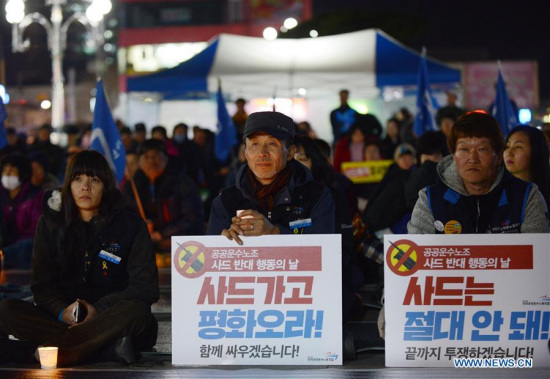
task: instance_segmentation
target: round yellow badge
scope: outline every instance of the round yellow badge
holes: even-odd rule
[[[461,225],[458,221],[454,220],[450,220],[452,221],[448,221],[445,225],[444,232],[446,234],[461,234],[462,230],[462,226]]]

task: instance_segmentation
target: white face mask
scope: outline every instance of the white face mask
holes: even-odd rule
[[[18,176],[6,175],[2,175],[1,181],[4,188],[10,191],[15,189],[19,187],[21,183]]]

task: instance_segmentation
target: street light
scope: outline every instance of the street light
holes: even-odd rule
[[[12,52],[24,52],[31,46],[28,39],[23,41],[23,33],[29,25],[35,22],[43,26],[47,33],[48,39],[48,45],[52,58],[52,126],[57,130],[64,126],[64,81],[62,68],[63,54],[66,48],[68,27],[77,20],[85,27],[87,32],[99,47],[103,41],[103,18],[110,11],[112,6],[110,0],[93,0],[86,13],[76,12],[63,22],[63,16],[61,6],[66,4],[67,0],[45,0],[47,5],[52,6],[50,19],[37,12],[25,15],[25,5],[24,0],[8,0],[6,4],[6,20],[12,24]]]

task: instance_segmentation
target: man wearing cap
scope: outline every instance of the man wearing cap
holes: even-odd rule
[[[139,168],[133,177],[134,188],[131,181],[125,183],[122,191],[128,203],[141,213],[140,204],[143,211],[142,217],[152,222],[151,238],[157,252],[163,252],[170,251],[171,241],[171,236],[178,235],[199,235],[204,233],[204,213],[202,201],[196,185],[188,176],[181,172],[167,168],[168,158],[166,146],[162,140],[148,139],[141,144],[139,151]]]
[[[419,198],[414,207],[408,229],[409,234],[430,234],[434,233],[457,234],[508,233],[546,233],[550,231],[547,208],[543,197],[535,184],[517,179],[506,171],[502,162],[503,158],[504,142],[500,126],[494,118],[483,111],[473,111],[459,117],[448,138],[448,143],[451,154],[443,158],[437,165],[438,183],[423,189],[419,192]]]
[[[330,190],[326,186],[314,181],[308,169],[294,159],[295,147],[293,143],[295,127],[292,119],[278,112],[257,112],[249,115],[245,125],[244,133],[246,165],[242,165],[237,174],[236,185],[225,190],[213,200],[207,231],[208,235],[222,235],[243,245],[242,236],[255,236],[273,234],[326,234],[335,232],[335,207]]]

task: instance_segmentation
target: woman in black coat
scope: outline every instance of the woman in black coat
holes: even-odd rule
[[[151,241],[145,222],[133,213],[125,209],[122,196],[117,188],[111,169],[103,156],[94,151],[83,151],[74,156],[67,168],[63,190],[46,193],[44,213],[39,220],[35,236],[32,267],[31,287],[34,303],[18,300],[4,300],[0,305],[0,333],[14,335],[19,341],[0,338],[0,362],[25,362],[32,361],[36,347],[40,345],[59,347],[58,365],[63,366],[76,364],[99,353],[103,354],[100,360],[116,360],[132,363],[136,361],[136,350],[150,349],[156,343],[157,323],[151,312],[151,305],[159,299],[158,273]]]

